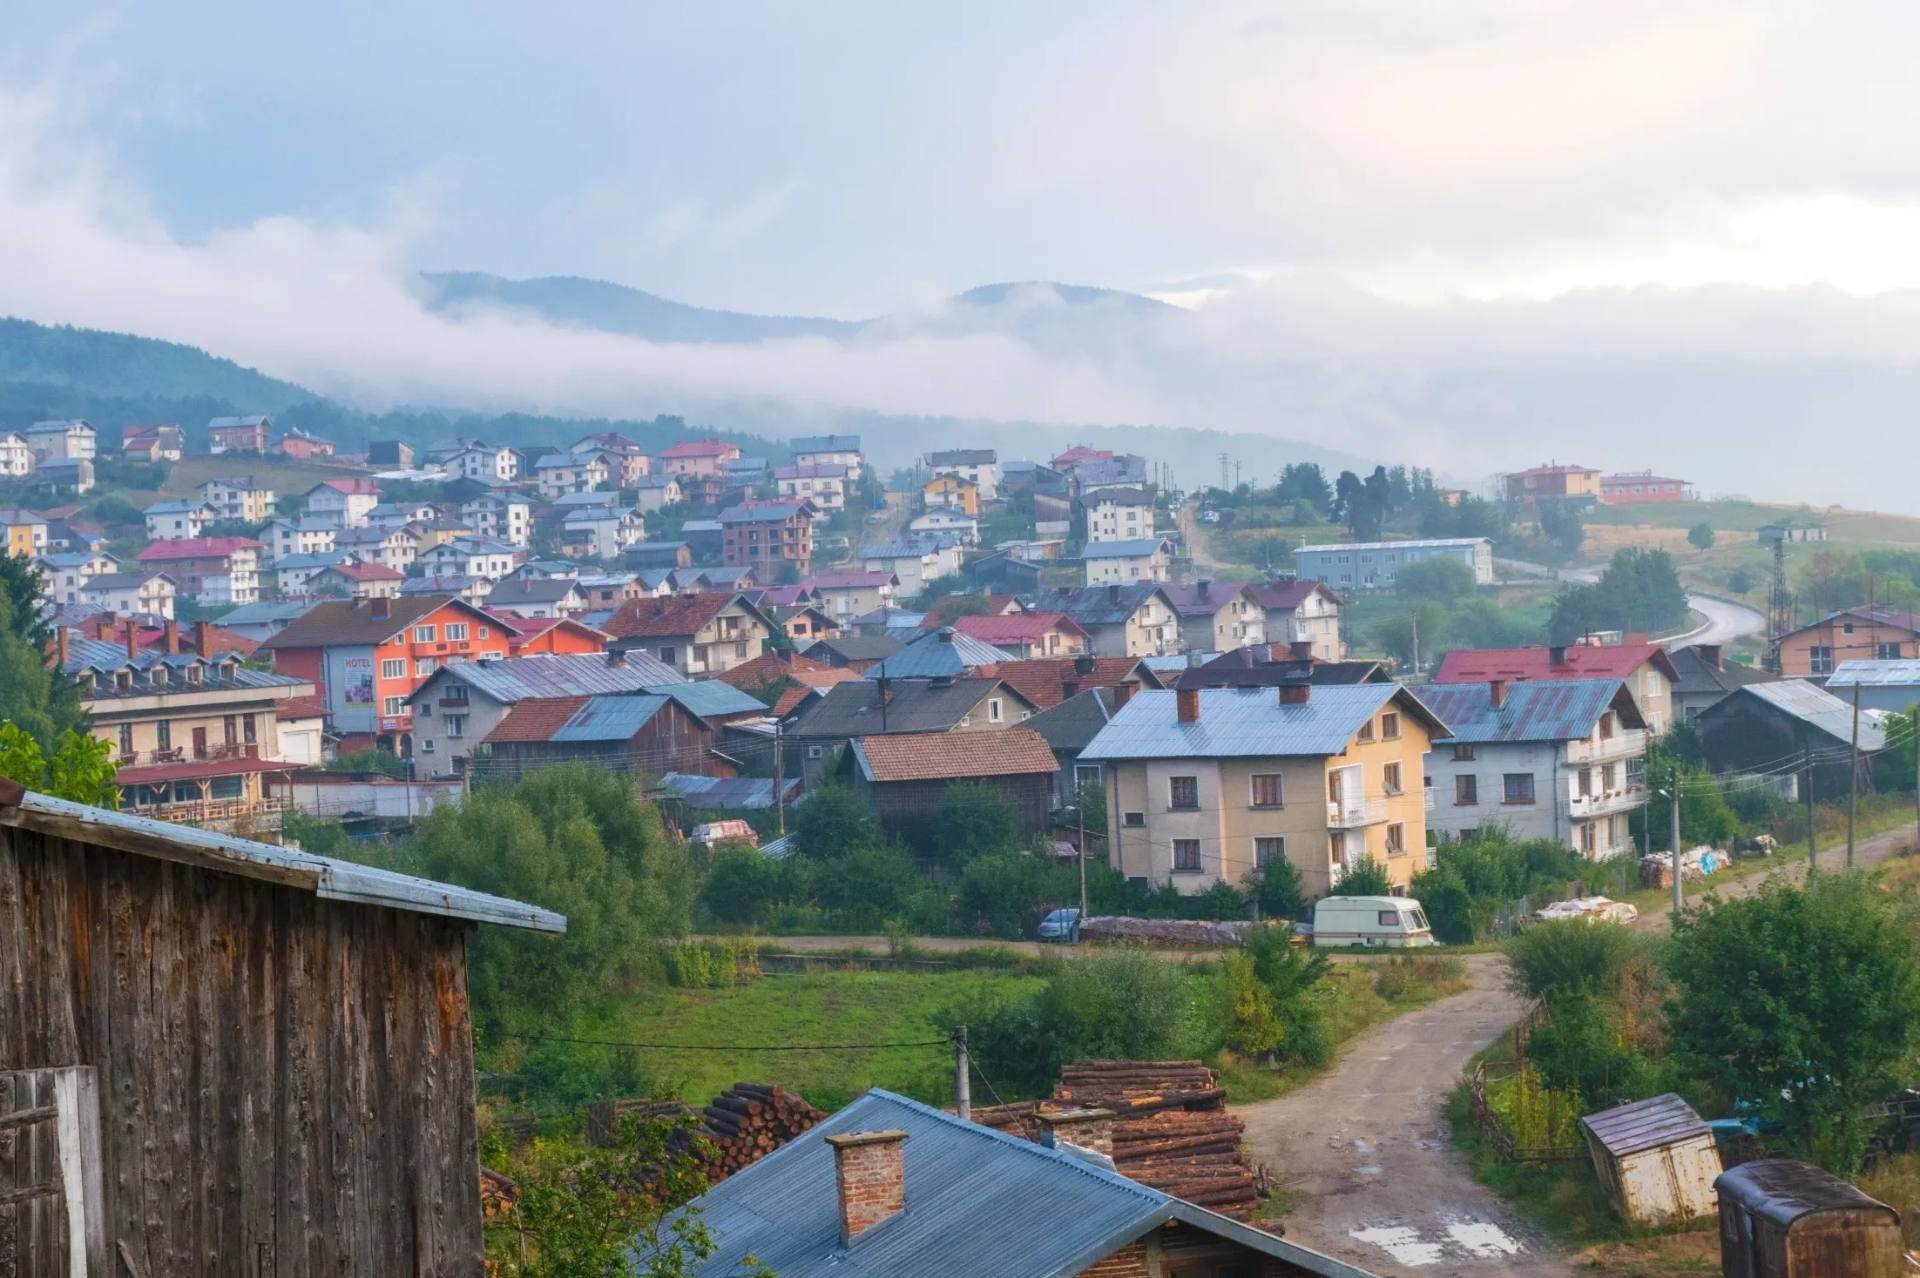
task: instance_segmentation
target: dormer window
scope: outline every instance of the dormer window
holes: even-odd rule
[[[203,682],[203,667],[197,663],[186,668],[186,683],[191,684],[199,684]]]
[[[169,670],[164,664],[157,664],[150,669],[148,677],[151,685],[158,687],[164,687],[169,682]]]
[[[114,687],[119,690],[131,690],[133,683],[133,672],[129,670],[121,670],[114,673]]]

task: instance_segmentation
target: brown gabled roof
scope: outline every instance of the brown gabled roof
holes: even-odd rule
[[[1025,727],[985,731],[889,735],[858,738],[854,743],[857,760],[866,778],[877,783],[1053,773],[1060,769],[1051,749],[1041,734]]]
[[[290,720],[327,717],[328,711],[325,701],[318,697],[304,696],[289,698],[279,703],[275,709],[276,720]]]
[[[975,595],[949,595],[940,599],[928,610],[920,624],[922,629],[937,629],[943,626],[953,626],[981,596]],[[989,594],[985,596],[987,608],[984,616],[1003,616],[1020,612],[1023,606],[1017,596]]]
[[[419,620],[448,605],[468,614],[480,624],[495,625],[511,630],[512,626],[450,595],[404,596],[385,600],[331,601],[320,603],[261,644],[261,650],[297,649],[341,645],[377,645],[395,636]],[[387,616],[375,616],[375,604],[385,604]]]
[[[626,601],[605,624],[604,631],[618,639],[691,636],[739,598],[735,592],[702,594],[636,598]]]
[[[837,668],[792,652],[769,651],[753,659],[729,669],[715,676],[718,680],[738,689],[757,687],[784,677],[795,677],[807,672],[836,672]]]
[[[1131,682],[1152,689],[1162,688],[1162,682],[1137,657],[1096,657],[1091,660],[1089,669],[1082,673],[1083,659],[1068,657],[1038,659],[1001,663],[996,670],[997,676],[1040,709],[1047,709],[1080,692],[1099,687],[1114,687]]]
[[[583,696],[530,698],[517,702],[503,719],[483,740],[486,744],[548,741],[591,699]]]

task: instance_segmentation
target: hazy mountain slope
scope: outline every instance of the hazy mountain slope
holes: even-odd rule
[[[124,334],[60,326],[44,326],[26,320],[0,318],[0,383],[22,383],[61,387],[95,396],[137,399],[199,396],[255,406],[248,411],[274,413],[294,403],[314,398],[314,393],[193,347]]]
[[[860,323],[821,318],[762,316],[690,306],[619,284],[576,277],[547,277],[516,281],[475,271],[422,274],[422,297],[430,309],[448,313],[475,306],[494,306],[526,311],[552,324],[613,332],[658,341],[735,343],[804,336],[848,337],[859,331]]]

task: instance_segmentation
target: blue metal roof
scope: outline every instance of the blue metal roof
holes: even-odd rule
[[[1361,725],[1398,696],[1418,707],[1420,703],[1396,683],[1336,686],[1314,685],[1306,703],[1282,705],[1274,688],[1200,690],[1200,717],[1195,723],[1178,723],[1175,691],[1136,692],[1081,754],[1081,760],[1207,757],[1326,756],[1343,750]]]
[[[929,631],[865,672],[867,678],[926,678],[961,675],[975,668],[1012,662],[1018,659],[1007,652],[944,626],[940,630]]]
[[[687,683],[683,675],[637,649],[624,654],[622,664],[611,664],[605,654],[563,654],[541,655],[448,665],[431,677],[410,698],[419,699],[448,680],[459,680],[495,701],[510,705],[523,699],[634,693]]]
[[[1906,659],[1866,660],[1859,659],[1842,662],[1825,682],[1827,688],[1860,686],[1867,687],[1904,687],[1920,685],[1920,660]]]
[[[1524,681],[1507,683],[1504,704],[1496,708],[1492,703],[1491,690],[1487,683],[1435,684],[1422,688],[1422,699],[1453,731],[1453,740],[1462,744],[1573,740],[1587,737],[1624,687],[1618,679]]]
[[[1105,540],[1086,543],[1082,553],[1083,559],[1129,558],[1149,556],[1168,546],[1168,541],[1160,538],[1126,540]],[[1227,596],[1221,597],[1224,604]]]
[[[1368,1278],[1363,1271],[1178,1200],[1072,1155],[1001,1133],[877,1088],[767,1157],[730,1177],[695,1201],[719,1248],[695,1273],[711,1278],[736,1274],[749,1253],[784,1278],[1068,1278],[1173,1219],[1330,1278]],[[826,1136],[878,1130],[904,1130],[905,1208],[845,1246],[841,1243],[834,1157]]]
[[[696,717],[723,716],[747,713],[768,714],[769,710],[765,703],[717,679],[679,683],[657,688],[659,692],[671,698]]]
[[[630,740],[670,699],[662,695],[613,695],[592,697],[571,716],[567,723],[553,733],[549,740],[555,742],[616,742]]]
[[[773,806],[774,783],[772,778],[730,777],[716,777],[668,772],[662,778],[664,784],[685,799],[691,806],[709,809],[767,809]],[[801,786],[800,778],[787,778],[782,787],[790,801]]]

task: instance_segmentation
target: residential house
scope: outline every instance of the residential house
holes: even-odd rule
[[[1104,766],[1098,761],[1080,762],[1082,753],[1108,724],[1125,697],[1115,688],[1091,687],[1036,713],[1023,726],[1045,739],[1059,769],[1053,776],[1053,801],[1056,808],[1073,803],[1076,790],[1097,790],[1104,796],[1106,787]],[[1089,832],[1104,839],[1104,829]]]
[[[723,562],[727,567],[763,569],[768,579],[783,566],[803,577],[809,572],[813,553],[812,510],[806,501],[749,501],[721,512]]]
[[[1087,585],[1095,587],[1111,583],[1166,582],[1169,578],[1173,546],[1168,540],[1158,538],[1089,542],[1082,551]]]
[[[1484,537],[1362,543],[1327,544],[1303,546],[1294,551],[1297,580],[1304,582],[1321,582],[1343,589],[1392,588],[1399,566],[1439,558],[1453,558],[1472,570],[1477,585],[1493,583],[1492,541]]]
[[[671,474],[654,474],[642,478],[633,485],[636,508],[644,513],[651,513],[682,502],[684,498],[678,476]]]
[[[121,433],[121,450],[124,460],[131,462],[151,463],[180,460],[185,452],[184,433],[179,425],[167,424],[123,425]]]
[[[1316,686],[1305,682],[1283,687],[1274,695],[1232,689],[1134,693],[1079,756],[1083,762],[1102,764],[1106,772],[1110,861],[1126,876],[1196,895],[1219,881],[1239,885],[1256,869],[1283,858],[1298,871],[1303,897],[1320,896],[1366,858],[1379,863],[1396,893],[1404,893],[1414,874],[1426,868],[1425,804],[1421,781],[1424,757],[1447,726],[1399,684]]]
[[[500,583],[490,594],[487,605],[490,611],[507,611],[528,617],[553,618],[575,615],[587,610],[588,602],[577,581],[569,578],[521,578]]]
[[[301,460],[332,456],[334,452],[334,443],[297,427],[287,429],[281,439],[271,447],[274,453]]]
[[[1599,482],[1599,502],[1608,505],[1674,503],[1689,500],[1691,484],[1685,480],[1655,475],[1650,471],[1602,476]]]
[[[961,1273],[1007,1278],[1048,1278],[1076,1274],[1099,1278],[1371,1278],[1365,1271],[1127,1178],[1113,1171],[1110,1111],[1080,1110],[1042,1113],[1046,1144],[1029,1142],[876,1088],[779,1150],[722,1181],[693,1202],[717,1237],[717,1251],[687,1271],[698,1278],[722,1278],[747,1271],[747,1256],[785,1278],[914,1278]]]
[[[207,525],[220,518],[219,513],[204,502],[196,500],[159,501],[145,508],[143,515],[148,539],[198,537],[203,535]]]
[[[117,572],[120,566],[115,557],[102,551],[74,551],[41,554],[37,559],[43,573],[42,596],[53,603],[82,603],[84,585],[91,577]]]
[[[835,464],[814,464],[775,468],[772,472],[782,499],[810,501],[820,511],[844,510],[850,475],[847,467]]]
[[[1019,659],[1076,656],[1087,652],[1091,639],[1083,629],[1063,613],[1022,611],[1000,616],[961,616],[953,622],[953,630],[959,634],[991,646]]]
[[[314,606],[313,601],[265,601],[240,607],[221,617],[221,626],[226,630],[243,637],[257,644],[277,633]]]
[[[522,473],[520,452],[510,447],[488,445],[475,441],[446,455],[440,461],[448,474],[478,480],[512,481]]]
[[[1228,651],[1180,672],[1173,686],[1181,688],[1271,688],[1303,680],[1317,684],[1339,684],[1395,681],[1384,662],[1376,660],[1324,660],[1316,655],[1313,643],[1303,639],[1292,644],[1268,643]]]
[[[23,436],[15,432],[0,431],[0,477],[21,478],[31,474],[37,461],[32,449]]]
[[[138,554],[137,559],[141,566],[165,572],[182,592],[206,608],[257,602],[259,598],[259,553],[265,548],[262,543],[246,537],[203,538],[155,540]]]
[[[33,1168],[9,1184],[8,1265],[18,1273],[179,1278],[327,1271],[363,1274],[481,1274],[484,1249],[467,951],[479,923],[560,933],[567,920],[538,907],[284,847],[73,804],[8,783],[0,795],[0,935],[9,938],[8,1014],[0,1019],[0,1058],[10,1072],[7,1147]],[[154,1187],[193,1181],[207,1210],[179,1208],[156,1217]],[[120,774],[122,799],[136,809],[148,784],[140,768]]]
[[[86,513],[82,507],[74,505],[49,506],[40,512],[47,522],[47,545],[50,550],[73,552],[104,552],[109,542],[102,527],[84,517]]]
[[[431,673],[408,697],[415,729],[416,757],[435,775],[462,775],[471,751],[502,722],[512,707],[525,700],[657,692],[688,681],[683,675],[640,652],[582,654],[558,653],[444,665]],[[520,623],[512,623],[507,635],[511,643]]]
[[[1086,538],[1088,542],[1121,541],[1138,541],[1154,536],[1155,504],[1153,497],[1143,489],[1125,486],[1102,489],[1096,494],[1083,500],[1087,523]]]
[[[480,742],[485,753],[468,756],[468,773],[477,779],[512,781],[537,768],[581,759],[615,771],[654,776],[669,772],[724,777],[736,775],[732,762],[714,751],[726,724],[765,717],[766,707],[754,698],[716,681],[669,685],[656,692],[522,700]]]
[[[846,467],[850,482],[860,478],[865,461],[861,449],[860,436],[827,435],[799,437],[790,440],[790,447],[796,466],[835,465]]]
[[[956,784],[986,789],[1000,799],[1013,814],[1016,836],[1024,841],[1036,838],[1048,829],[1058,765],[1046,740],[1026,727],[1012,727],[978,736],[945,732],[855,737],[840,757],[839,776],[887,830],[920,857],[935,857],[940,851],[937,821],[949,790]]]
[[[1511,683],[1524,681],[1602,679],[1625,681],[1649,730],[1658,737],[1676,721],[1671,687],[1680,675],[1667,651],[1654,643],[1636,642],[1613,645],[1590,644],[1509,649],[1457,650],[1448,653],[1435,676],[1436,683],[1486,683],[1497,678]]]
[[[532,525],[532,503],[525,498],[509,493],[486,493],[463,502],[460,507],[460,516],[479,538],[523,548],[529,544]]]
[[[1180,618],[1182,641],[1188,653],[1220,652],[1265,644],[1264,611],[1249,586],[1201,580],[1191,584],[1166,584],[1161,591]]]
[[[693,556],[691,546],[683,540],[669,541],[642,541],[628,546],[623,557],[624,562],[634,570],[688,568],[692,566]]]
[[[892,608],[901,581],[890,571],[869,571],[856,573],[836,573],[816,574],[805,582],[812,592],[815,603],[832,616],[844,627],[854,617],[882,608]]]
[[[1041,594],[1034,605],[1036,610],[1063,612],[1091,637],[1093,654],[1103,656],[1163,656],[1181,651],[1180,619],[1159,585],[1151,583],[1107,585],[1055,590]]]
[[[412,754],[413,709],[407,698],[440,667],[505,657],[511,626],[466,603],[445,596],[403,597],[321,602],[260,645],[279,670],[313,682],[338,735],[408,757]]]
[[[616,433],[589,434],[570,446],[569,452],[574,456],[597,455],[607,464],[610,478],[620,489],[630,488],[651,474],[651,460],[638,443]]]
[[[819,694],[838,683],[862,678],[857,672],[827,664],[789,650],[770,650],[757,659],[731,669],[717,677],[720,681],[771,704],[770,716],[783,719],[810,697]]]
[[[310,516],[277,519],[269,523],[263,534],[269,548],[268,553],[277,561],[293,556],[320,554],[334,550],[336,534],[341,530],[332,521]]]
[[[469,540],[475,536],[475,529],[467,521],[443,516],[414,522],[403,527],[416,538],[416,558],[437,546],[460,540]]]
[[[1803,766],[1784,773],[1794,788],[1791,797],[1804,798],[1807,773],[1811,772],[1811,792],[1817,802],[1831,801],[1847,795],[1856,772],[1853,754],[1856,741],[1861,754],[1872,755],[1887,746],[1886,731],[1875,715],[1855,714],[1849,684],[1846,700],[1803,679],[1786,678],[1781,681],[1743,686],[1705,710],[1693,722],[1713,773],[1754,773],[1778,780],[1797,756]]]
[[[1598,500],[1601,496],[1600,473],[1598,469],[1574,465],[1550,464],[1512,473],[1502,477],[1507,501],[1528,502],[1540,498],[1581,498]]]
[[[34,469],[34,478],[40,483],[54,489],[80,494],[90,491],[95,485],[94,461],[83,458],[51,459],[39,462]]]
[[[416,454],[414,447],[402,441],[377,441],[369,441],[367,459],[370,466],[403,471],[414,469]]]
[[[445,595],[456,598],[477,607],[485,605],[496,584],[488,578],[461,574],[429,574],[418,577],[410,577],[401,584],[399,595],[407,597],[422,597],[430,595]]]
[[[772,632],[771,623],[741,594],[713,593],[627,600],[601,628],[614,638],[609,648],[616,651],[643,651],[660,662],[687,675],[715,675],[760,656]]]
[[[953,593],[935,599],[922,617],[920,625],[924,629],[934,629],[955,624],[960,618],[971,615],[995,617],[1009,616],[1027,610],[1019,598],[1011,594],[979,594]]]
[[[978,546],[978,519],[955,509],[934,509],[909,520],[908,531],[913,534],[950,537],[959,547],[970,548]]]
[[[1342,602],[1337,594],[1322,582],[1306,580],[1258,583],[1251,587],[1253,597],[1263,611],[1263,634],[1266,641],[1290,646],[1301,643],[1310,643],[1309,655],[1323,661],[1337,661],[1345,657],[1347,650],[1340,629],[1340,611]]]
[[[55,461],[93,461],[97,455],[97,431],[87,421],[77,419],[44,421],[32,424],[21,434],[33,454],[38,468]]]
[[[900,650],[865,672],[868,679],[887,680],[967,677],[993,673],[1001,664],[1015,661],[1014,655],[973,638],[951,627],[921,632]]]
[[[1150,666],[1149,659],[1082,655],[1070,658],[1036,658],[1006,663],[997,668],[996,674],[1040,710],[1049,709],[1091,688],[1106,688],[1124,696],[1143,689],[1159,690],[1170,685]]]
[[[1721,645],[1694,645],[1670,650],[1668,654],[1679,676],[1671,686],[1673,721],[1692,722],[1702,712],[1739,687],[1754,683],[1774,682],[1780,677],[1757,666],[1726,660]],[[1898,709],[1905,710],[1904,702]]]
[[[175,616],[178,587],[172,577],[156,568],[134,572],[110,572],[89,576],[81,588],[78,601],[114,614],[152,616],[170,619]]]
[[[867,635],[844,632],[839,635],[816,641],[807,647],[806,655],[811,659],[825,662],[830,665],[863,673],[898,652],[905,646],[903,642],[888,635]]]
[[[506,617],[514,633],[509,636],[509,658],[544,655],[581,655],[604,654],[609,635],[567,617],[531,617],[507,612]]]
[[[696,565],[719,565],[723,559],[724,549],[724,526],[716,520],[684,520],[679,535],[686,540],[691,550]]]
[[[898,594],[909,596],[918,595],[935,582],[958,574],[962,558],[961,549],[952,537],[939,534],[905,534],[891,541],[861,546],[857,552],[863,568],[867,573],[887,573],[898,580]]]
[[[1052,458],[1049,464],[1051,468],[1067,476],[1072,476],[1083,463],[1096,460],[1111,460],[1114,456],[1113,451],[1096,449],[1086,445],[1077,444]],[[1009,471],[1014,464],[1008,463]],[[1026,463],[1029,467],[1034,463]]]
[[[263,415],[213,417],[208,422],[210,450],[213,454],[236,453],[266,454],[269,450],[271,419]]]
[[[435,547],[419,558],[419,562],[429,574],[479,577],[496,581],[510,574],[524,560],[524,549],[480,537],[446,543]]]
[[[1850,661],[1920,658],[1920,618],[1911,612],[1880,603],[1837,611],[1779,637],[1780,673],[1786,677],[1819,678],[1832,674],[1840,664]]]
[[[416,525],[406,525],[398,528],[384,529],[370,527],[344,528],[337,531],[333,543],[334,549],[366,562],[376,562],[403,574],[419,559],[421,538]]]
[[[977,486],[979,502],[991,502],[998,499],[1001,473],[995,450],[963,449],[941,451],[927,454],[925,462],[932,475],[954,475],[967,479]]]
[[[332,520],[338,527],[350,529],[364,527],[368,513],[379,503],[378,482],[371,478],[338,478],[324,481],[305,493],[305,509],[308,516]]]
[[[537,488],[541,496],[551,499],[565,494],[591,492],[609,481],[609,467],[596,453],[577,458],[564,453],[553,453],[540,458],[533,469]]]
[[[645,519],[637,510],[613,508],[577,509],[567,514],[563,521],[561,532],[561,553],[574,557],[616,560],[629,547],[640,543],[645,537]]]
[[[330,550],[321,552],[285,555],[274,564],[275,592],[283,598],[311,593],[311,581],[316,574],[339,565],[360,562],[344,551]]]
[[[1864,710],[1907,715],[1915,703],[1920,703],[1920,659],[1856,660],[1843,663],[1824,683],[1825,689],[1851,704],[1856,698]],[[1735,669],[1743,673],[1751,671],[1762,676],[1757,682],[1769,681],[1773,676],[1736,664]]]
[[[622,506],[621,496],[617,491],[605,490],[565,493],[553,500],[551,514],[562,518],[582,510],[617,510]]]
[[[1117,488],[1144,488],[1148,482],[1148,464],[1144,458],[1136,455],[1124,454],[1110,458],[1086,460],[1075,470],[1074,487],[1082,498],[1086,499],[1105,490]]]
[[[403,527],[411,523],[425,523],[437,520],[440,516],[440,510],[433,503],[414,500],[400,502],[382,502],[370,508],[365,515],[366,526],[370,528],[389,530]]]
[[[763,609],[799,647],[804,647],[815,640],[836,637],[841,631],[839,623],[813,604],[785,605],[762,605]]]
[[[879,682],[869,678],[840,682],[800,704],[783,733],[791,744],[788,759],[798,759],[799,770],[810,792],[829,774],[841,752],[855,739],[899,733],[980,733],[1001,731],[1015,726],[1036,709],[1023,696],[997,677]]]
[[[250,523],[264,522],[272,512],[276,496],[273,490],[255,483],[251,476],[209,478],[196,489],[202,503],[215,511],[219,519]]]
[[[740,448],[715,438],[705,440],[676,443],[660,453],[661,466],[667,474],[674,476],[716,478],[726,475],[729,462],[741,455]]]
[[[617,569],[608,571],[588,571],[577,574],[574,578],[587,607],[591,609],[606,609],[610,611],[630,599],[650,597],[652,593],[634,573]]]
[[[1596,859],[1633,852],[1630,815],[1648,804],[1644,761],[1650,733],[1625,684],[1614,678],[1594,678],[1536,682],[1435,684],[1421,688],[1422,700],[1452,731],[1427,761],[1425,779],[1431,801],[1426,823],[1445,841],[1469,839],[1488,829],[1502,830],[1517,839],[1547,839]]]
[[[6,548],[9,555],[22,558],[36,558],[48,550],[48,522],[44,515],[24,509],[0,510],[0,527],[4,527],[6,535]]]
[[[405,578],[402,573],[378,563],[352,561],[337,564],[317,570],[307,580],[306,586],[311,593],[338,594],[346,598],[358,600],[396,597]]]
[[[957,474],[942,474],[933,476],[922,488],[922,508],[926,511],[949,511],[975,518],[980,514],[981,499],[978,484]]]

